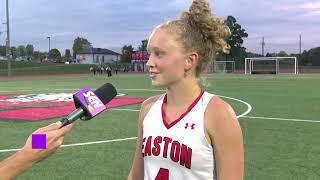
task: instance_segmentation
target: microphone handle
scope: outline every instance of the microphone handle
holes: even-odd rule
[[[67,125],[71,124],[65,116],[64,118],[59,121],[63,123],[62,124],[60,128],[61,128]]]
[[[85,115],[85,111],[81,108],[79,108],[75,110],[67,116],[61,119],[60,122],[62,122],[62,124],[60,128],[61,128],[67,125],[72,123],[76,120],[80,118],[84,115]]]

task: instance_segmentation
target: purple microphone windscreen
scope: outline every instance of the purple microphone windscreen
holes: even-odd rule
[[[114,98],[117,94],[117,92],[115,88],[112,84],[108,83],[105,84],[94,91],[94,92],[98,98],[102,101],[103,104],[106,104]]]
[[[112,84],[108,83],[107,83],[100,87],[94,92],[95,94],[101,101],[104,105],[106,104],[114,98],[117,94],[117,92],[115,88]],[[82,107],[80,107],[78,108],[67,116],[63,118],[62,118],[61,122],[63,123],[60,128],[61,128],[75,121],[80,118],[85,117],[83,120],[89,120],[93,117],[88,116]]]

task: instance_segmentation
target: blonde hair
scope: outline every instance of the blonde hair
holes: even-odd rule
[[[193,52],[191,51],[197,52],[199,56],[199,60],[196,69],[196,77],[199,77],[201,73],[205,71],[208,65],[213,59],[216,53],[220,52],[229,53],[229,46],[225,40],[231,35],[229,28],[225,25],[224,21],[212,15],[210,6],[207,0],[193,0],[188,12],[183,12],[177,20],[169,21],[157,27],[160,28],[164,28],[169,31],[173,33],[177,36],[177,41],[181,48],[184,53]]]

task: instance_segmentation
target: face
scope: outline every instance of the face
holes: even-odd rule
[[[153,85],[157,87],[167,87],[175,83],[184,78],[185,68],[185,57],[182,52],[175,40],[175,36],[171,34],[165,29],[158,28],[154,30],[149,39],[147,50],[150,55],[147,65],[150,74],[151,80]]]

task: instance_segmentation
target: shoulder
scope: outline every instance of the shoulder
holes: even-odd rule
[[[149,110],[151,107],[162,95],[157,95],[155,96],[149,97],[148,99],[144,100],[141,106],[141,110]]]
[[[234,131],[238,129],[240,129],[239,123],[235,113],[232,107],[226,102],[219,97],[218,96],[214,96],[210,101],[205,112],[205,127],[210,137],[211,136],[215,136],[215,134],[220,133],[227,133],[227,134]]]
[[[142,121],[147,113],[155,102],[163,95],[157,95],[155,96],[150,97],[143,102],[140,109],[140,120]]]
[[[217,96],[213,96],[209,102],[208,105],[207,110],[206,110],[208,114],[211,118],[217,118],[219,119],[232,116],[235,116],[234,110],[233,109],[229,104],[219,97]]]

